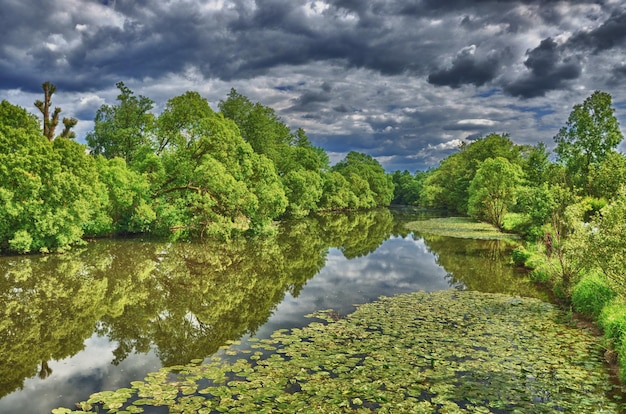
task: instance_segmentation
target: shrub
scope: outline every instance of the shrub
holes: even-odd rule
[[[607,304],[602,310],[598,318],[598,324],[603,331],[606,337],[615,341],[615,348],[618,349],[623,348],[624,339],[624,335],[626,332],[626,303],[623,299],[616,297]],[[621,355],[622,360],[625,356]]]
[[[538,283],[546,283],[550,281],[551,279],[550,275],[546,270],[542,269],[534,269],[529,273],[529,277],[533,282]]]
[[[615,293],[610,287],[605,277],[600,272],[591,272],[582,276],[581,280],[574,286],[572,293],[572,302],[573,306],[576,311],[592,317],[597,318],[604,307],[609,302],[615,297]]]
[[[531,257],[531,253],[527,251],[526,250],[523,246],[520,246],[513,250],[512,255],[512,259],[515,265],[518,266],[525,266],[526,262],[527,259]]]

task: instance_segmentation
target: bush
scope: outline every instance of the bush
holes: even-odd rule
[[[551,279],[550,273],[543,269],[534,269],[529,273],[529,277],[533,282],[538,283],[546,283],[550,281]]]
[[[605,277],[600,272],[592,272],[582,276],[581,280],[574,286],[572,293],[572,302],[573,306],[576,311],[597,319],[605,305],[615,297],[615,293],[610,287]]]
[[[523,246],[520,246],[513,250],[512,255],[512,259],[515,265],[518,266],[525,266],[526,262],[527,259],[531,257],[532,254],[526,250]]]
[[[610,301],[602,310],[598,318],[598,324],[603,331],[606,337],[615,341],[615,348],[618,349],[623,348],[624,336],[626,333],[626,302],[618,297]],[[626,358],[625,354],[620,356],[622,359]]]

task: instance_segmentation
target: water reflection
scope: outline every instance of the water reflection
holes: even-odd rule
[[[365,303],[381,296],[420,290],[437,290],[460,284],[472,289],[506,291],[510,285],[521,285],[513,275],[503,247],[433,237],[413,238],[400,225],[407,215],[395,215],[387,209],[361,213],[321,215],[281,225],[276,235],[257,239],[235,239],[228,242],[176,243],[134,240],[102,240],[64,255],[0,258],[0,356],[3,361],[0,370],[0,412],[44,412],[59,406],[70,406],[96,390],[122,387],[163,365],[182,364],[212,355],[225,342],[247,335],[268,336],[274,329],[304,325],[309,322],[303,316],[315,310],[332,308],[343,314],[351,312],[354,304]]]

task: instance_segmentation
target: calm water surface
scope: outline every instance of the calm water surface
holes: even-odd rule
[[[545,297],[509,264],[511,246],[502,242],[464,240],[408,233],[402,226],[404,221],[418,219],[418,213],[410,210],[380,210],[362,213],[329,215],[283,224],[277,235],[256,240],[235,239],[228,243],[170,243],[136,240],[101,240],[64,255],[0,257],[0,413],[45,413],[59,406],[71,407],[96,391],[123,387],[162,367],[210,357],[227,341],[253,336],[265,339],[276,329],[303,326],[310,322],[304,315],[320,309],[334,309],[341,315],[353,312],[355,304],[366,303],[379,297],[420,290],[465,289]]]

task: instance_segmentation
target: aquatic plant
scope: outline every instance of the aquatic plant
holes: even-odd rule
[[[569,324],[564,313],[552,305],[535,299],[517,298],[505,295],[451,290],[432,293],[423,292],[382,298],[377,302],[361,305],[354,313],[340,319],[331,311],[318,312],[311,316],[319,319],[300,329],[276,331],[270,339],[253,342],[250,348],[234,345],[223,348],[221,356],[204,363],[197,361],[189,365],[166,368],[147,376],[145,380],[132,382],[129,388],[93,394],[88,400],[78,404],[81,410],[55,409],[54,414],[91,412],[102,408],[112,413],[138,413],[151,406],[167,406],[170,412],[216,413],[221,412],[317,412],[331,413],[352,412],[406,413],[461,412],[534,412],[609,413],[619,412],[619,404],[606,396],[612,386],[602,365],[600,339]]]

